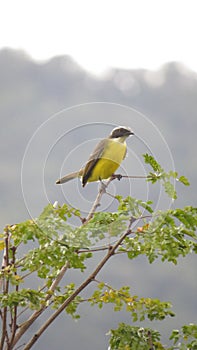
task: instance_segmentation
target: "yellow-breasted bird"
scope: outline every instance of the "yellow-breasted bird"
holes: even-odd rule
[[[82,177],[82,186],[84,187],[87,182],[91,182],[110,178],[118,168],[125,157],[127,151],[126,140],[130,135],[134,135],[133,131],[128,127],[120,126],[113,129],[108,138],[103,139],[98,143],[93,152],[90,156],[85,166],[79,170],[75,172],[71,173],[56,181],[56,184],[62,184],[71,180],[78,177]]]

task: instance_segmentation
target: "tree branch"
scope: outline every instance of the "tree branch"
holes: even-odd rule
[[[106,189],[113,180],[118,179],[119,181],[123,178],[143,179],[148,179],[152,177],[150,176],[141,176],[136,175],[132,176],[126,175],[117,174],[113,174],[110,178],[105,184],[102,182],[101,181],[101,186],[99,190],[98,194],[94,203],[86,219],[84,221],[83,219],[83,224],[86,224],[93,216],[93,215],[98,207],[100,206],[100,201],[104,193],[106,193]]]
[[[15,336],[15,337],[12,344],[14,346],[19,340],[27,330],[42,313],[46,310],[48,306],[47,303],[45,303],[40,309],[35,311],[30,317],[30,318],[21,325],[20,324],[19,329]],[[61,269],[59,273],[53,282],[49,290],[50,293],[47,293],[47,297],[45,298],[45,302],[47,302],[52,296],[54,294],[52,294],[62,279],[69,266],[69,262],[66,262],[66,263]]]
[[[131,217],[127,230],[114,245],[115,246],[110,246],[107,253],[95,269],[83,283],[74,291],[72,295],[65,300],[65,301],[53,314],[44,324],[25,346],[23,350],[27,350],[31,349],[32,345],[37,341],[42,334],[50,325],[61,313],[76,297],[83,290],[93,281],[102,268],[110,258],[114,255],[115,251],[119,246],[125,238],[127,236],[131,233],[131,226],[135,219]]]
[[[106,183],[100,182],[101,184],[100,188],[94,203],[87,217],[84,221],[84,225],[85,224],[93,217],[93,215],[98,207],[100,206],[100,201],[104,193],[105,195],[106,191],[107,186],[108,187],[112,180],[113,180],[117,177],[112,176]]]
[[[13,343],[17,328],[17,306],[14,306],[13,311],[13,316],[11,322],[11,333],[12,331],[10,342],[10,349],[12,345],[12,343]],[[15,255],[16,251],[16,247],[13,246],[12,249],[12,262],[11,262],[14,267],[15,265],[16,256]],[[17,284],[15,289],[17,293],[19,289],[19,287]],[[15,271],[15,276],[17,275],[17,271]]]
[[[5,306],[2,313],[2,333],[0,345],[0,350],[3,350],[3,347],[6,339],[8,346],[9,344],[9,339],[7,331],[7,314],[8,310],[7,306]],[[9,265],[9,247],[10,235],[9,231],[8,226],[6,226],[5,231],[5,240],[4,238],[5,244],[4,253],[3,257],[2,270],[8,267]],[[3,287],[3,294],[7,295],[9,290],[9,279],[5,280],[3,276],[2,279],[1,283]]]
[[[123,234],[123,235],[114,246],[99,248],[99,250],[108,250],[106,256],[102,259],[100,263],[90,276],[78,287],[75,291],[61,306],[45,323],[41,328],[38,333],[34,335],[34,336],[26,346],[24,350],[30,349],[31,347],[41,335],[45,330],[55,319],[84,288],[93,280],[100,270],[108,260],[115,252],[116,249],[130,232],[130,224],[129,224],[127,232]],[[40,309],[35,311],[29,318],[29,319],[22,324],[17,328],[16,319],[17,321],[17,309],[14,310],[14,314],[12,321],[12,328],[11,347],[13,348],[19,340],[27,330],[43,312],[47,309],[49,305],[47,302],[52,297],[53,293],[57,286],[60,282],[69,266],[69,262],[67,262],[62,268],[60,272],[53,282],[49,290],[52,293],[47,293],[47,297],[45,298],[45,302]],[[101,186],[98,193],[94,203],[87,217],[83,222],[83,224],[87,223],[93,216],[96,210],[100,204],[101,199],[111,181],[117,178],[119,179],[124,176],[120,175],[113,175],[105,184],[101,182]],[[83,250],[80,251],[83,252]]]

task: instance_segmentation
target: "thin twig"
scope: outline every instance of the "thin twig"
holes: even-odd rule
[[[150,331],[149,330],[147,336],[148,334],[148,343],[150,347],[149,346],[149,350],[154,350],[153,342],[152,339],[152,335]]]
[[[149,176],[137,175],[130,175],[132,176],[128,175],[114,174],[113,177],[119,179],[117,180],[121,180],[121,178],[129,178],[133,179],[131,178],[136,179],[147,179],[152,177],[148,175]]]
[[[97,252],[104,251],[109,249],[109,245],[107,244],[108,245],[96,248],[89,248],[91,249],[86,248],[88,249],[84,248],[84,249],[82,248],[76,252],[79,254],[82,253],[91,252],[89,253],[93,252]]]
[[[35,273],[35,271],[31,271],[21,276],[21,280],[23,280],[28,277],[34,273]]]

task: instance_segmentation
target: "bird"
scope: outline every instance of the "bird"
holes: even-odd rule
[[[118,126],[111,131],[110,135],[106,138],[102,139],[97,145],[90,156],[85,166],[79,170],[66,175],[56,181],[56,184],[62,184],[76,178],[81,178],[83,188],[88,182],[101,181],[110,178],[119,167],[126,155],[127,151],[126,139],[131,135],[134,135],[134,132],[128,127],[122,126]]]

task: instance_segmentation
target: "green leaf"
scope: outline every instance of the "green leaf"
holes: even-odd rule
[[[147,164],[148,164],[152,167],[154,171],[160,172],[164,171],[163,170],[159,164],[154,158],[153,156],[146,154],[143,155],[146,165]]]
[[[6,295],[4,294],[0,295],[0,297],[1,307],[5,307],[7,306],[11,307],[18,306],[26,307],[27,306],[31,309],[39,309],[39,308],[43,303],[45,299],[45,293],[31,289],[26,288],[28,289],[22,289],[19,291],[10,292],[10,293]]]
[[[174,341],[173,342],[174,346],[169,349],[169,350],[178,349],[183,350],[196,350],[197,348],[197,325],[195,324],[188,324],[190,325],[185,325],[180,329],[182,330],[173,330],[171,335],[169,339]]]
[[[168,195],[170,198],[177,199],[177,195],[173,184],[168,181],[164,182],[164,185],[165,191]]]
[[[118,328],[114,330],[110,330],[107,335],[110,335],[110,350],[148,350],[152,349],[157,350],[163,350],[165,349],[159,341],[160,339],[160,333],[156,331],[149,328],[137,327],[132,326],[123,323],[119,324]]]
[[[153,156],[146,154],[144,155],[143,155],[145,162],[146,163],[150,165],[155,172],[150,172],[147,176],[147,181],[151,182],[153,184],[157,182],[157,181],[161,181],[161,183],[164,187],[165,191],[168,195],[171,198],[176,199],[177,195],[175,189],[175,180],[176,180],[183,183],[183,184],[188,186],[189,182],[185,176],[180,176],[180,178],[178,178],[178,172],[174,171],[165,172],[158,162],[155,160]]]
[[[197,208],[187,206],[182,209],[168,210],[164,212],[160,211],[154,213],[153,217],[146,216],[143,220],[143,225],[138,227],[135,233],[131,236],[126,237],[119,250],[127,253],[129,258],[133,259],[140,255],[146,255],[150,263],[151,263],[160,256],[163,261],[167,260],[176,264],[179,256],[185,256],[193,251],[195,254],[197,249],[196,244],[197,236],[196,232],[197,226]]]
[[[119,311],[126,307],[126,311],[130,313],[133,323],[139,320],[143,320],[147,318],[152,321],[153,320],[161,320],[168,316],[173,317],[174,313],[171,310],[171,304],[168,302],[162,302],[157,299],[143,298],[139,298],[135,295],[131,295],[129,286],[124,286],[117,290],[113,288],[108,285],[104,285],[102,290],[99,284],[99,290],[95,290],[92,295],[88,300],[91,305],[98,305],[99,308],[103,307],[104,304],[109,304],[109,303],[114,305],[114,311]]]
[[[185,176],[180,176],[178,180],[178,181],[182,183],[186,186],[189,186],[190,184],[188,180]]]

